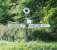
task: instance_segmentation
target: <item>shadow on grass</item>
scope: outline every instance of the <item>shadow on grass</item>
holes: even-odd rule
[[[36,30],[32,32],[31,36],[28,37],[28,39],[29,41],[34,40],[32,41],[39,40],[47,42],[57,42],[57,33],[49,32],[41,32],[37,30]]]

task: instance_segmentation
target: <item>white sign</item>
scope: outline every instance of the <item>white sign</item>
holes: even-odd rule
[[[29,24],[29,28],[41,28],[46,27],[50,27],[50,24]]]
[[[32,23],[32,19],[31,21],[28,17],[27,20],[27,24],[31,24]]]

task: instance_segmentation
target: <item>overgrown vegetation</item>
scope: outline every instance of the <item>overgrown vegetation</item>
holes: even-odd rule
[[[25,30],[26,32],[25,28],[19,28],[21,27],[17,24],[21,24],[25,22],[25,16],[23,12],[23,9],[26,7],[28,7],[31,11],[29,15],[28,14],[28,18],[30,18],[31,19],[33,24],[50,24],[51,27],[49,28],[40,28],[28,29],[28,41],[39,41],[48,42],[52,42],[56,41],[57,43],[57,0],[6,0],[8,1],[4,0],[0,0],[0,40],[2,40],[11,41],[9,42],[14,41],[12,42],[16,41],[20,42],[20,41],[25,40]],[[10,21],[13,23],[15,24],[8,23],[10,24],[7,23]],[[11,26],[9,27],[7,26],[9,25],[11,24]],[[19,44],[22,45],[21,43]],[[57,47],[56,44],[55,46]]]
[[[4,0],[0,0],[0,23],[7,25],[8,22],[10,21],[14,22],[23,23],[25,19],[24,20],[25,16],[23,12],[23,8],[28,7],[29,7],[31,11],[29,15],[27,16],[32,19],[34,24],[39,24],[37,23],[45,24],[49,24],[52,26],[49,28],[42,28],[34,30],[33,33],[31,32],[32,35],[30,36],[34,36],[34,39],[38,39],[36,37],[40,38],[39,37],[35,35],[39,35],[39,36],[43,37],[41,36],[42,34],[46,36],[48,36],[44,34],[47,34],[49,35],[48,38],[49,36],[52,37],[51,39],[55,38],[54,39],[56,40],[57,36],[56,38],[57,34],[57,19],[56,21],[57,17],[57,0],[28,0],[30,1],[22,0],[7,0],[9,1]],[[14,33],[11,32],[10,34],[15,34],[15,31],[12,32]],[[37,33],[34,33],[35,30]],[[17,31],[16,34],[18,31],[17,29]],[[16,29],[15,27],[14,29]],[[32,28],[32,30],[33,30],[33,29]],[[39,32],[40,32],[40,33],[39,34]],[[7,34],[7,33],[6,32],[6,34]],[[19,34],[19,33],[18,32],[18,34]],[[24,32],[24,34],[25,34],[25,33]],[[22,35],[21,34],[21,36],[22,36]],[[41,34],[41,35],[40,35],[40,34]]]

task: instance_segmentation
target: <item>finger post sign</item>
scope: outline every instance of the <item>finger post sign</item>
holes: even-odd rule
[[[50,24],[29,24],[29,27],[27,28],[42,28],[45,27],[43,28],[50,27]]]

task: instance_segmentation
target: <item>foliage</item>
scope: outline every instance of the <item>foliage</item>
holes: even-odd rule
[[[33,24],[37,24],[40,23],[40,24],[50,24],[51,26],[50,28],[40,28],[40,29],[36,29],[36,30],[34,30],[32,29],[33,31],[31,31],[30,33],[31,33],[30,36],[33,37],[34,36],[35,39],[37,39],[37,37],[39,38],[39,36],[42,37],[42,34],[45,35],[45,33],[48,33],[49,36],[56,39],[57,37],[55,37],[55,34],[57,36],[57,0],[28,0],[28,1],[27,0],[8,0],[6,1],[6,0],[0,0],[0,23],[2,23],[2,24],[7,24],[8,23],[8,21],[13,21],[13,22],[16,22],[17,21],[18,23],[24,23],[25,22],[25,16],[23,12],[23,8],[27,7],[30,8],[31,11],[30,14],[28,14],[28,18],[30,18],[33,21]],[[15,36],[15,29],[17,29],[17,28],[14,28],[13,31],[11,30],[9,31],[10,32],[8,36],[11,37],[11,35],[14,35]],[[18,34],[16,36],[19,35],[21,33],[21,35],[20,35],[22,37],[25,38],[22,36],[22,33],[24,33],[24,31],[23,32],[21,31],[19,32],[19,30],[18,29],[16,33]],[[35,33],[34,31],[36,31],[36,34]],[[7,34],[8,32],[6,33]],[[39,36],[36,35],[39,35]],[[30,32],[28,31],[28,32]],[[56,33],[54,34],[54,33]],[[43,37],[45,37],[43,36]],[[51,33],[52,33],[52,34]],[[33,34],[34,34],[34,35]],[[29,38],[30,38],[30,37]]]

